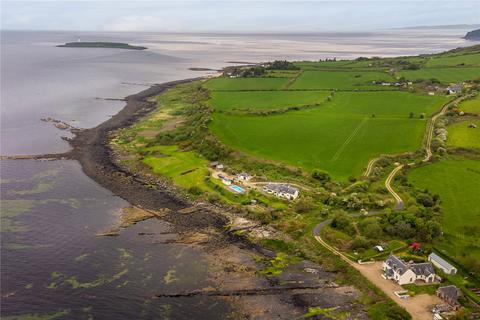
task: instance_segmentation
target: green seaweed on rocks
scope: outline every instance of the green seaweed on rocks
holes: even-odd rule
[[[2,316],[2,320],[53,320],[68,316],[71,312],[70,309],[62,309],[55,312],[43,314],[24,314],[18,315]]]
[[[286,253],[280,252],[279,252],[274,259],[268,260],[264,262],[265,266],[266,267],[259,272],[267,276],[277,276],[281,274],[284,270],[285,268],[294,263],[299,262],[300,258],[292,256],[287,255]]]

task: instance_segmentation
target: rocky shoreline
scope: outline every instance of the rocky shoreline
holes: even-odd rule
[[[171,224],[173,230],[179,235],[178,243],[200,246],[206,250],[211,269],[213,282],[217,284],[215,288],[195,290],[195,294],[214,295],[231,302],[237,311],[240,318],[271,319],[273,317],[280,319],[300,318],[309,307],[339,308],[354,314],[360,319],[366,318],[361,306],[355,303],[358,293],[355,288],[347,286],[339,286],[334,283],[335,274],[324,270],[319,265],[306,261],[291,265],[280,276],[271,278],[258,274],[263,265],[252,258],[269,259],[275,257],[275,253],[227,230],[235,230],[235,221],[243,221],[223,208],[215,207],[209,204],[191,203],[177,194],[172,186],[158,178],[141,172],[134,173],[118,164],[115,153],[110,149],[108,141],[111,132],[124,127],[130,126],[156,108],[156,103],[148,99],[176,85],[202,79],[194,78],[155,85],[138,93],[125,98],[126,104],[124,108],[111,118],[94,128],[81,130],[77,129],[70,130],[76,136],[69,141],[73,150],[56,158],[76,159],[81,165],[84,173],[105,188],[134,206],[150,212],[161,212],[161,219]],[[179,293],[159,293],[159,296],[190,296],[184,292]],[[328,292],[328,299],[323,296]]]

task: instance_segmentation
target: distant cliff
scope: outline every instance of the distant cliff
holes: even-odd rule
[[[474,30],[467,33],[464,38],[468,40],[475,40],[480,41],[480,29],[476,29],[478,30]]]
[[[147,49],[146,47],[138,46],[133,46],[126,43],[104,42],[70,42],[63,45],[58,45],[58,47],[84,48],[110,48],[123,49],[138,50],[142,50]]]

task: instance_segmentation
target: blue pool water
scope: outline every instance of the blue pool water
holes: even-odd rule
[[[244,189],[236,185],[233,185],[229,186],[229,188],[238,193],[244,193],[245,191]]]

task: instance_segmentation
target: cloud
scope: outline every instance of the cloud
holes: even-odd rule
[[[147,15],[128,15],[115,18],[108,22],[106,24],[104,28],[107,31],[178,31],[182,29],[182,27],[178,22],[162,17]]]

